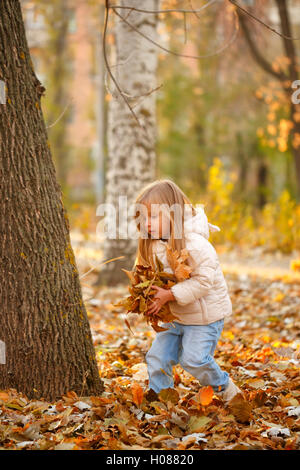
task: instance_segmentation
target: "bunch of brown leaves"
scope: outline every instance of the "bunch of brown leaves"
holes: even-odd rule
[[[176,319],[170,309],[168,302],[162,307],[158,313],[152,314],[148,312],[151,303],[157,290],[151,288],[154,285],[165,289],[169,289],[175,284],[186,279],[190,276],[191,268],[185,262],[189,255],[188,251],[184,248],[179,254],[177,250],[172,251],[170,247],[166,246],[166,253],[169,264],[174,274],[164,271],[163,264],[155,253],[156,268],[154,269],[150,266],[136,265],[133,271],[122,269],[127,275],[131,283],[128,288],[130,295],[113,305],[119,307],[123,307],[127,313],[135,313],[142,314],[156,332],[164,331],[167,329],[158,325],[158,321],[165,322],[171,322]],[[125,320],[126,325],[130,328],[129,321]]]

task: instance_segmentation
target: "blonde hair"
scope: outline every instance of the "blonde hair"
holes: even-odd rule
[[[185,247],[184,230],[184,222],[185,204],[188,204],[192,214],[194,216],[197,212],[189,199],[177,185],[171,179],[159,179],[147,185],[141,190],[136,199],[135,204],[142,204],[146,205],[157,204],[165,204],[170,208],[175,205],[181,208],[181,212],[182,216],[179,221],[180,227],[178,227],[183,238],[175,238],[174,235],[175,224],[174,217],[174,210],[169,210],[170,226],[170,238],[168,244],[172,251],[177,250],[178,254]],[[153,268],[156,267],[152,249],[153,239],[139,237],[138,244],[134,266],[138,264],[149,265]],[[133,217],[137,219],[140,211],[137,209]],[[141,231],[140,223],[137,224],[137,229]],[[178,224],[178,216],[176,219]]]

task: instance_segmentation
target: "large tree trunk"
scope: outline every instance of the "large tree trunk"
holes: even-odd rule
[[[41,106],[41,95],[44,90],[34,73],[26,40],[20,4],[17,0],[0,1],[0,77],[7,85],[7,103],[0,106],[0,298],[1,305],[0,326],[0,338],[6,346],[5,364],[0,364],[0,389],[14,388],[30,397],[44,397],[52,401],[71,389],[80,395],[100,394],[103,387],[97,367],[90,329],[83,300],[77,267],[70,241],[68,218],[61,197],[61,189],[56,180],[56,175],[50,152]]]
[[[155,109],[156,93],[152,93],[135,106],[134,110],[140,122],[147,128],[148,136],[141,130],[121,96],[117,99],[113,98],[109,103],[108,116],[108,171],[106,177],[106,204],[110,204],[116,210],[117,218],[119,213],[119,196],[123,196],[126,201],[128,209],[135,199],[140,189],[154,179],[156,170],[156,156],[155,152],[156,136],[156,116]],[[156,87],[157,50],[154,45],[142,37],[119,18],[116,17],[115,37],[116,41],[116,53],[112,64],[120,64],[116,67],[112,67],[112,71],[122,91],[128,95],[135,96],[145,94]],[[125,258],[104,265],[95,284],[108,284],[113,285],[127,281],[121,268],[132,269],[137,246],[137,239],[127,237],[126,223],[130,224],[130,218],[126,219],[126,212],[121,211],[123,220],[118,220],[116,238],[105,237],[103,245],[103,256],[105,260],[121,256]],[[156,40],[157,14],[151,14],[132,11],[128,14],[129,10],[119,9],[118,13],[124,17],[141,32]],[[159,8],[159,0],[145,0],[142,7],[146,10],[154,10]],[[137,0],[122,0],[119,4],[123,6],[141,7],[141,2]],[[107,213],[101,214],[99,210],[98,215],[106,215],[103,223],[107,224],[111,216]],[[111,88],[114,94],[118,93],[111,83]]]

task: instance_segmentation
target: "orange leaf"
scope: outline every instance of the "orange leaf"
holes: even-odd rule
[[[138,408],[141,404],[143,400],[144,392],[142,387],[137,383],[133,383],[131,388],[133,399],[133,401]]]
[[[4,402],[8,401],[10,398],[9,394],[5,392],[0,392],[0,400]]]
[[[177,281],[182,281],[190,277],[190,275],[192,268],[186,264],[186,261],[189,256],[189,253],[186,248],[181,250],[180,255],[177,250],[173,251],[170,247],[166,246],[166,254],[168,262],[176,277]]]
[[[127,319],[125,317],[125,321],[124,319],[126,325],[132,334],[134,335],[134,334]]]
[[[207,386],[201,388],[198,395],[199,401],[201,405],[206,406],[210,404],[213,398],[213,390],[211,386]]]

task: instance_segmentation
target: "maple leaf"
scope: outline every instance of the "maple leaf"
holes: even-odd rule
[[[9,394],[5,392],[0,392],[0,401],[7,402],[10,398]]]
[[[259,390],[255,395],[254,400],[253,400],[255,405],[258,407],[259,407],[263,406],[266,401],[267,401],[268,397],[267,393],[265,391],[261,390]]]
[[[167,388],[161,390],[158,395],[160,400],[167,402],[169,401],[174,404],[178,403],[179,399],[179,395],[177,391],[173,388]]]
[[[211,386],[205,386],[207,387],[202,387],[198,393],[198,395],[197,397],[201,405],[206,406],[210,404],[213,398],[214,391],[213,390]]]
[[[131,387],[132,394],[133,398],[133,401],[138,408],[141,404],[143,400],[144,394],[143,388],[137,383],[133,383]]]
[[[169,246],[166,246],[166,253],[168,262],[176,277],[177,281],[181,282],[189,277],[192,270],[192,268],[185,263],[185,262],[189,256],[189,254],[186,248],[182,249],[179,255],[177,250],[173,251]]]
[[[158,395],[153,389],[149,389],[145,394],[145,396],[146,400],[150,402],[155,401],[159,400],[158,399]]]
[[[250,422],[251,416],[252,406],[253,405],[248,402],[247,402],[241,393],[239,393],[233,397],[228,404],[228,407],[237,420],[237,421],[242,423],[246,423]]]
[[[201,417],[195,416],[191,416],[190,421],[189,419],[188,427],[189,433],[196,433],[204,431],[207,425],[211,422],[211,418],[206,416],[199,416]]]

